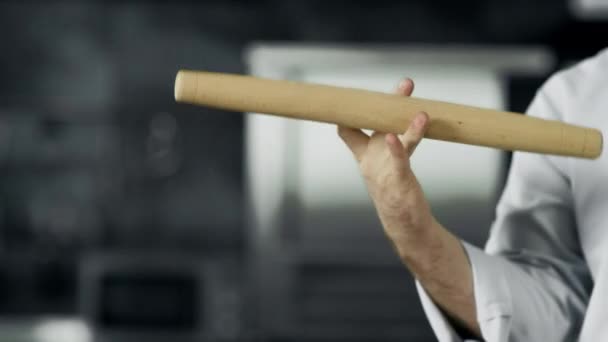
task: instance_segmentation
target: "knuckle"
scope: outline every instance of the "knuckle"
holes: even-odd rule
[[[368,181],[370,181],[374,179],[375,177],[373,170],[366,162],[362,161],[360,165],[361,173],[364,178]]]

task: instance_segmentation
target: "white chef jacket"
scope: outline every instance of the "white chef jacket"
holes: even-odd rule
[[[496,219],[491,228],[490,237],[484,251],[463,241],[472,268],[477,317],[484,341],[541,341],[545,342],[566,341],[608,341],[608,153],[603,153],[597,160],[590,160],[516,152],[513,158],[508,180],[496,211]],[[608,128],[608,48],[595,56],[551,77],[538,92],[528,110],[528,115],[601,129],[604,134]],[[418,289],[425,312],[439,341],[463,341],[419,283]]]

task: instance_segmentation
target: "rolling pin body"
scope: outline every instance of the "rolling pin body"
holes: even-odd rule
[[[343,126],[395,133],[404,133],[417,112],[424,111],[430,116],[430,125],[425,137],[440,140],[512,150],[589,158],[597,158],[602,152],[602,135],[598,130],[566,124],[562,122],[535,118],[515,113],[505,112],[450,103],[355,89],[277,80],[262,79],[248,76],[180,70],[177,75],[175,83],[175,100],[180,102],[234,111],[263,113],[293,118],[338,124]]]

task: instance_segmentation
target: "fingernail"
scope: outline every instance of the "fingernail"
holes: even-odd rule
[[[418,127],[423,127],[427,119],[424,115],[418,114],[415,119],[415,125]]]

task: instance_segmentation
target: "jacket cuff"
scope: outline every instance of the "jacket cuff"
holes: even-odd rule
[[[474,292],[477,318],[483,337],[486,341],[507,341],[512,312],[511,296],[505,275],[505,268],[501,259],[487,254],[480,249],[463,241],[462,243],[472,268]],[[416,285],[422,305],[428,320],[439,341],[452,342],[459,342],[463,341],[443,313],[432,300],[420,283],[416,280]]]

